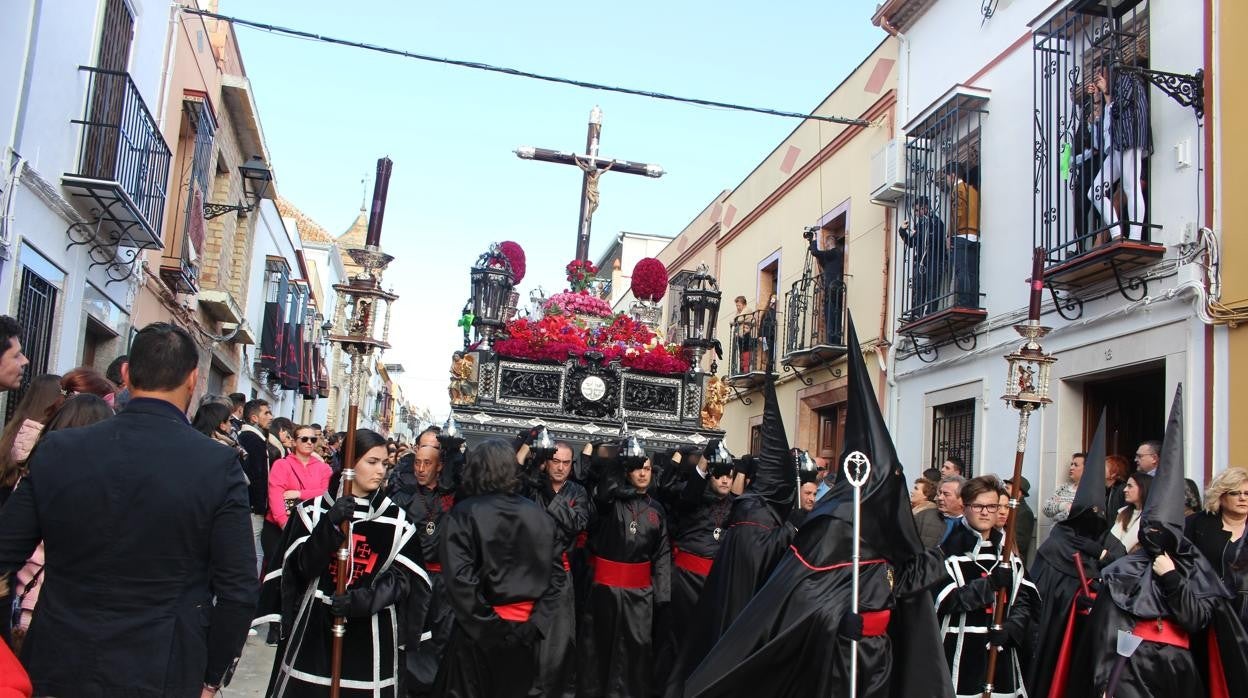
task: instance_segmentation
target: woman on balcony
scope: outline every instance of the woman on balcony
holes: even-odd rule
[[[743,295],[739,295],[734,300],[737,316],[733,319],[736,328],[734,340],[737,344],[737,348],[739,356],[739,368],[741,373],[749,373],[751,355],[755,346],[754,329],[754,317],[748,309],[747,299]]]
[[[1098,242],[1108,242],[1110,232],[1115,240],[1121,237],[1144,239],[1145,202],[1142,181],[1145,177],[1144,160],[1152,151],[1148,89],[1138,75],[1114,69],[1110,64],[1101,65],[1091,88],[1100,94],[1104,105],[1101,123],[1101,146],[1105,160],[1086,194],[1100,212],[1101,219],[1110,230],[1098,237]],[[1123,212],[1121,218],[1114,204],[1114,187],[1120,184],[1123,197]],[[1120,232],[1113,231],[1123,217],[1128,225]]]

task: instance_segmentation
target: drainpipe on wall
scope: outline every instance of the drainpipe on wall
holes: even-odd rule
[[[172,67],[174,60],[176,43],[174,39],[181,9],[176,3],[170,6],[170,16],[166,34],[166,42],[167,50],[163,68],[158,96],[156,121],[158,130],[163,132],[167,113],[167,100],[172,79]]]

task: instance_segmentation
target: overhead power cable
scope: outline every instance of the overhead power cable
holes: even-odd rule
[[[866,120],[846,117],[809,114],[702,99],[677,96],[659,92],[603,84],[530,72],[518,69],[498,66],[477,62],[426,55],[389,47],[327,36],[307,31],[244,19],[186,6],[178,6],[186,13],[219,20],[272,33],[387,54],[422,61],[444,64],[524,78],[584,88],[737,111],[741,111],[788,118],[815,120],[853,126],[865,127],[872,124]]]

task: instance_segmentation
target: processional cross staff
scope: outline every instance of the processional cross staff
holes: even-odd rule
[[[844,458],[843,467],[846,479],[853,489],[853,522],[851,562],[852,566],[851,587],[851,605],[854,613],[859,614],[861,539],[861,503],[862,489],[869,479],[872,466],[868,457],[860,451],[855,450]],[[854,640],[851,644],[850,665],[850,698],[857,696],[858,656],[858,642]]]
[[[1057,359],[1045,353],[1039,342],[1051,329],[1040,325],[1042,294],[1044,288],[1043,269],[1045,254],[1043,248],[1033,250],[1033,265],[1030,286],[1029,318],[1026,324],[1015,325],[1014,329],[1026,340],[1017,350],[1005,357],[1009,367],[1006,384],[1007,393],[1001,397],[1010,406],[1019,411],[1019,423],[1014,466],[1008,503],[1009,510],[1006,525],[1000,564],[1012,567],[1012,558],[1016,554],[1017,510],[1021,497],[1022,470],[1029,430],[1029,420],[1033,412],[1051,403],[1049,396],[1050,368]],[[1013,589],[999,589],[996,594],[991,630],[1000,631],[1003,627]],[[995,674],[1000,647],[989,644],[982,698],[989,698],[993,695]]]
[[[660,165],[603,158],[598,157],[602,123],[602,112],[596,105],[590,113],[585,154],[577,154],[543,148],[523,146],[513,151],[520,158],[575,166],[582,170],[583,174],[576,254],[575,260],[588,260],[589,243],[592,218],[599,202],[599,178],[608,171],[658,178],[665,173]]]

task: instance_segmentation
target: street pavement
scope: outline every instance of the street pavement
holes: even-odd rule
[[[265,632],[262,628],[258,636],[249,636],[243,650],[239,664],[228,687],[223,688],[219,695],[223,698],[263,698],[272,667],[276,648],[267,646],[264,641]]]

